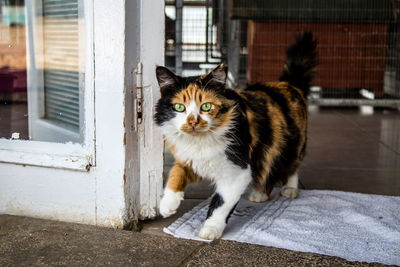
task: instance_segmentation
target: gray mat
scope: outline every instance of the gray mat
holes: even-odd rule
[[[279,195],[279,190],[275,189],[272,194],[270,200],[264,203],[254,203],[241,199],[226,228],[222,239],[276,247],[305,252],[310,252],[339,257],[352,261],[375,262],[400,265],[400,197],[362,194],[335,191],[315,190],[299,190],[299,197],[295,199],[287,199]],[[205,219],[209,200],[206,200],[164,229],[165,232],[179,238],[201,240],[197,235]]]

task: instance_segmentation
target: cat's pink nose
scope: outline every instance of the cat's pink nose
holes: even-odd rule
[[[196,127],[196,126],[199,122],[199,118],[195,118],[192,114],[190,116],[189,114],[188,121],[187,119],[188,124],[192,126],[192,128]]]
[[[192,120],[190,121],[189,122],[192,127],[194,127],[198,124],[198,120]]]

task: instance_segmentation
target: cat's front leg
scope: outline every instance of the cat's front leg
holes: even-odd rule
[[[228,220],[238,202],[251,180],[251,174],[249,166],[247,169],[240,169],[240,171],[235,171],[236,175],[221,178],[216,181],[216,192],[211,201],[207,215],[207,218],[199,233],[199,237],[204,239],[213,240],[220,238],[226,226]]]
[[[183,200],[185,187],[190,183],[198,179],[189,166],[187,166],[176,161],[170,172],[167,184],[164,190],[164,194],[162,198],[161,198],[159,210],[161,215],[165,218],[175,214],[182,200]]]

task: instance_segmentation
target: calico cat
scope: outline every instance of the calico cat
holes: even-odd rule
[[[161,128],[167,144],[175,158],[175,163],[170,172],[167,184],[160,205],[160,213],[164,218],[174,214],[183,199],[185,187],[190,183],[202,179],[210,179],[215,185],[216,191],[210,203],[206,221],[198,234],[203,239],[215,240],[221,236],[229,218],[241,196],[249,185],[253,188],[248,199],[255,202],[266,202],[273,187],[278,184],[283,184],[281,194],[289,199],[297,197],[298,173],[299,166],[305,154],[307,125],[307,96],[317,62],[316,43],[311,32],[305,32],[296,36],[295,41],[286,51],[287,59],[278,82],[251,85],[246,90],[238,89],[234,90],[226,88],[227,67],[221,64],[209,74],[195,77],[179,77],[164,67],[157,67],[156,74],[162,95],[156,106],[155,123]]]

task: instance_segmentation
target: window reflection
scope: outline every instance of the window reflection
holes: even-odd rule
[[[0,3],[0,92],[0,137],[11,138],[28,139],[27,91],[26,53],[26,37],[24,1],[8,1],[2,0]]]
[[[13,0],[0,0],[0,124],[0,138],[15,139],[27,139],[40,141],[61,142],[83,142],[83,110],[84,70],[85,66],[83,8],[83,0],[39,0],[33,1]]]

